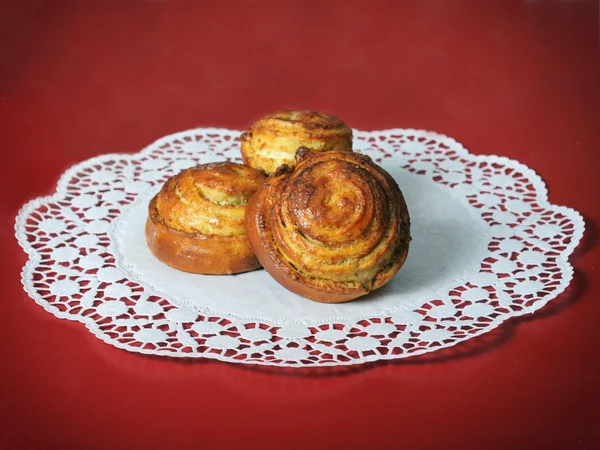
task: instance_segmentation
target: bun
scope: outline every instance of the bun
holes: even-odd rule
[[[316,301],[333,303],[349,301],[365,295],[387,283],[401,268],[408,254],[410,238],[410,219],[404,198],[394,179],[367,156],[352,152],[334,151],[314,155],[303,147],[296,155],[297,165],[293,171],[286,166],[280,167],[259,190],[248,204],[245,220],[248,237],[257,256],[264,268],[287,289]]]
[[[263,183],[266,177],[262,172],[246,166],[230,162],[221,162],[200,165],[185,170],[168,180],[157,195],[150,202],[148,219],[146,225],[146,240],[151,251],[158,259],[175,268],[188,272],[207,274],[229,274],[249,271],[260,267],[247,238],[243,221],[247,202]]]
[[[285,164],[291,167],[295,166],[294,156],[298,148],[303,146],[308,148],[315,153],[333,150],[352,151],[352,131],[341,119],[328,114],[311,111],[284,111],[268,115],[253,123],[247,131],[241,135],[241,150],[244,163],[268,174],[273,173],[280,165]]]

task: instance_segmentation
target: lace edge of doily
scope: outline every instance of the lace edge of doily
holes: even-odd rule
[[[446,140],[456,146],[456,151],[463,156],[482,161],[502,163],[518,170],[531,181],[535,188],[536,199],[544,209],[564,213],[573,221],[574,229],[573,238],[556,259],[564,263],[560,283],[550,295],[519,311],[515,311],[507,318],[496,319],[485,328],[479,330],[464,339],[458,339],[443,348],[449,348],[493,330],[509,320],[536,312],[563,293],[573,279],[574,269],[569,259],[583,237],[585,230],[585,222],[582,215],[573,208],[551,204],[548,198],[548,189],[542,178],[532,169],[516,160],[496,155],[476,155],[469,152],[460,142],[444,134],[426,130],[393,128],[381,130],[352,130],[358,134],[366,134],[381,133],[387,135],[402,132],[424,133]],[[100,155],[75,164],[66,170],[58,181],[55,193],[50,196],[42,196],[29,201],[21,207],[15,221],[15,235],[19,244],[28,255],[28,259],[21,272],[21,283],[25,292],[38,304],[58,318],[82,323],[100,340],[119,349],[150,355],[157,354],[151,350],[140,348],[132,348],[111,338],[100,330],[98,326],[90,319],[65,313],[51,306],[36,293],[29,289],[26,282],[27,274],[31,275],[33,265],[42,258],[28,242],[24,231],[28,217],[36,208],[56,200],[67,188],[69,181],[78,170],[86,165],[116,158],[131,159],[149,154],[159,146],[168,141],[200,130],[217,134],[242,131],[222,128],[196,128],[179,132],[162,137],[135,154],[117,153]],[[391,354],[383,355],[367,355],[355,360],[323,362],[313,366],[253,360],[235,360],[236,363],[255,365],[302,368],[357,365],[370,362],[400,359],[421,355],[439,350],[431,347],[417,350],[408,355],[403,356]],[[231,358],[213,353],[181,353],[167,353],[165,356],[190,359],[203,358],[231,362]]]

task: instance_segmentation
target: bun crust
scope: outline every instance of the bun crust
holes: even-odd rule
[[[241,135],[241,150],[244,163],[268,174],[274,173],[280,165],[285,164],[291,167],[295,166],[294,155],[299,147],[304,146],[316,153],[334,150],[352,151],[352,130],[340,119],[329,114],[310,111],[282,111],[277,113],[266,116],[252,124],[250,128]]]
[[[185,170],[168,180],[160,191],[150,202],[148,219],[146,225],[146,240],[151,251],[158,259],[175,268],[188,272],[207,274],[229,274],[249,271],[260,267],[247,238],[243,221],[247,202],[263,183],[266,177],[262,172],[230,161],[200,165]]]
[[[306,149],[300,149],[296,157],[297,165],[293,171],[284,166],[271,176],[248,204],[245,217],[247,234],[254,251],[264,268],[281,284],[288,289],[315,301],[333,303],[349,301],[365,295],[387,283],[403,265],[408,253],[410,238],[410,218],[402,193],[392,177],[364,155],[350,152],[334,151],[314,155]]]

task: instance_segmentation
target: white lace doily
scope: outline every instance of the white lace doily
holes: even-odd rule
[[[431,132],[407,129],[366,132],[354,130],[355,150],[367,154],[393,175],[404,192],[411,215],[413,240],[406,265],[390,284],[359,301],[331,305],[316,303],[286,291],[262,270],[231,276],[205,276],[179,272],[154,259],[145,245],[144,230],[148,201],[169,176],[198,163],[227,159],[240,162],[239,131],[201,128],[164,137],[137,154],[108,154],[76,165],[62,176],[55,195],[34,200],[23,207],[16,220],[16,236],[29,257],[21,276],[26,292],[48,311],[61,318],[80,321],[97,337],[122,349],[149,354],[185,357],[203,357],[235,362],[299,367],[352,364],[411,356],[451,346],[494,329],[508,318],[533,312],[564,291],[574,272],[567,259],[582,237],[585,222],[573,209],[548,204],[545,183],[531,170],[518,162],[501,157],[472,155],[451,138]]]

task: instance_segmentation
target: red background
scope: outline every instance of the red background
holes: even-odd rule
[[[600,449],[600,322],[597,231],[599,221],[600,79],[597,1],[509,1],[317,2],[208,2],[120,0],[28,1],[0,2],[0,92],[2,303],[0,346],[0,447],[8,449],[126,448],[130,449],[243,448],[278,449],[373,448]],[[414,359],[345,369],[302,371],[257,368],[205,361],[185,362],[147,357],[115,349],[95,339],[82,325],[56,319],[29,299],[20,286],[20,268],[26,260],[13,235],[14,218],[20,206],[34,197],[51,194],[61,173],[73,164],[102,153],[135,152],[162,135],[199,126],[244,128],[261,115],[283,108],[304,108],[330,111],[358,129],[408,127],[432,129],[455,137],[474,153],[502,155],[520,160],[537,171],[549,185],[551,202],[576,208],[586,217],[587,234],[573,258],[576,276],[569,290],[532,318],[511,321],[490,335],[447,352]]]

